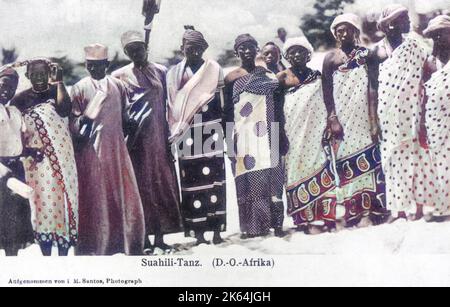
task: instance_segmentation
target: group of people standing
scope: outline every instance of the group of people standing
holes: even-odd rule
[[[288,38],[282,46],[269,42],[260,51],[258,41],[249,34],[238,35],[234,48],[242,66],[225,75],[218,62],[202,59],[209,44],[200,32],[188,26],[182,40],[183,61],[170,69],[149,61],[146,41],[140,32],[126,31],[121,40],[124,51],[132,63],[108,76],[108,47],[98,44],[85,47],[86,67],[90,75],[73,86],[70,95],[65,89],[61,70],[44,58],[25,62],[32,88],[16,95],[19,76],[12,65],[0,71],[0,197],[0,246],[9,255],[17,255],[19,250],[34,242],[40,245],[43,255],[50,256],[54,245],[64,257],[73,246],[77,255],[152,254],[156,248],[166,251],[172,250],[164,241],[164,235],[185,231],[186,236],[196,238],[198,244],[207,243],[205,232],[214,232],[213,244],[220,244],[227,224],[225,155],[230,159],[235,180],[242,239],[269,235],[272,228],[278,237],[284,237],[284,197],[287,196],[288,211],[299,231],[334,231],[339,223],[351,228],[368,219],[374,225],[402,218],[422,219],[425,207],[433,208],[432,221],[440,221],[450,213],[450,131],[448,127],[450,16],[437,16],[423,33],[434,40],[433,58],[411,35],[408,10],[400,5],[391,5],[384,10],[378,26],[386,35],[384,41],[371,50],[360,45],[361,19],[352,13],[338,16],[330,27],[338,46],[325,57],[322,72],[308,68],[315,50],[305,37]],[[12,176],[24,182],[32,189],[27,202],[9,183]]]

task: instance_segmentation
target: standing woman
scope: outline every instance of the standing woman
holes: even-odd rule
[[[7,183],[10,178],[15,178],[21,181],[25,181],[24,169],[20,159],[24,151],[22,139],[25,126],[21,112],[14,107],[7,107],[5,106],[15,95],[19,79],[17,72],[9,67],[0,72],[0,249],[4,249],[7,256],[17,256],[20,249],[25,248],[34,242],[34,237],[31,222],[31,214],[29,202],[25,199],[9,190]]]
[[[285,139],[282,115],[282,103],[279,82],[269,77],[270,72],[264,68],[256,66],[255,61],[258,51],[258,43],[250,34],[244,34],[237,38],[235,44],[235,50],[242,62],[241,67],[232,72],[226,77],[227,95],[225,113],[226,123],[234,123],[233,138],[234,144],[228,144],[228,153],[231,158],[236,183],[241,229],[244,238],[250,238],[268,235],[273,227],[277,236],[284,236],[283,229],[284,211],[282,198],[283,194],[284,175],[281,157],[287,153],[287,143]],[[226,139],[230,141],[230,135]]]
[[[430,21],[428,28],[424,32],[425,36],[433,39],[434,43],[434,54],[444,67],[433,74],[431,78],[426,84],[426,123],[429,145],[433,161],[436,166],[438,178],[437,184],[439,188],[439,194],[443,198],[435,209],[434,214],[434,221],[443,221],[444,217],[450,215],[450,17],[446,15],[441,15]]]
[[[287,39],[283,52],[287,61],[291,64],[290,68],[278,74],[278,78],[285,91],[285,97],[284,112],[286,120],[285,130],[290,144],[290,149],[286,157],[286,179],[288,206],[288,213],[293,219],[299,230],[308,232],[313,225],[321,226],[321,229],[331,229],[335,228],[336,203],[333,194],[335,186],[330,169],[330,165],[322,145],[323,134],[327,129],[327,111],[323,98],[321,72],[310,69],[307,65],[314,51],[312,46],[305,37]]]
[[[361,21],[359,17],[353,14],[344,14],[337,17],[331,26],[331,30],[337,41],[339,48],[330,52],[325,59],[323,69],[323,88],[324,98],[328,113],[328,124],[332,134],[337,143],[337,168],[340,184],[336,192],[338,204],[343,204],[346,210],[345,219],[347,226],[356,226],[365,215],[370,217],[373,223],[378,224],[385,213],[383,199],[384,189],[380,155],[378,149],[376,136],[371,132],[371,128],[375,112],[369,106],[369,50],[358,45],[361,32]]]
[[[209,46],[202,34],[192,28],[187,28],[183,38],[181,49],[186,58],[167,73],[168,100],[168,118],[171,131],[171,142],[177,145],[181,177],[182,201],[181,209],[183,217],[186,236],[191,236],[197,238],[197,244],[208,243],[204,237],[205,232],[210,231],[214,232],[213,244],[219,244],[223,241],[220,233],[226,230],[226,184],[222,120],[223,108],[223,93],[224,81],[223,70],[217,62],[203,59],[203,54]]]
[[[287,68],[283,65],[282,60],[282,53],[280,48],[276,44],[272,42],[268,42],[263,48],[261,52],[262,55],[266,64],[267,68],[275,74],[277,74],[285,70]]]
[[[411,27],[407,8],[397,4],[388,6],[382,13],[378,26],[387,36],[377,52],[379,62],[384,62],[379,66],[378,99],[378,111],[379,123],[382,134],[381,144],[383,167],[386,177],[387,206],[394,218],[402,218],[406,219],[408,214],[415,214],[415,220],[423,217],[423,206],[435,206],[438,191],[429,151],[426,148],[426,144],[421,144],[419,140],[420,124],[423,113],[423,101],[424,83],[429,79],[430,73],[428,66],[428,52],[413,37],[404,35],[409,34]]]
[[[31,159],[27,159],[24,164],[27,184],[33,188],[34,192],[30,200],[33,212],[32,217],[36,241],[39,243],[44,256],[51,256],[53,245],[58,247],[60,256],[67,256],[70,247],[75,246],[78,238],[78,179],[73,146],[67,117],[71,114],[71,101],[62,80],[62,70],[58,69],[57,74],[52,76],[53,83],[49,83],[51,70],[50,63],[47,59],[35,59],[28,64],[26,76],[31,80],[32,88],[19,94],[12,100],[11,105],[15,106],[24,114],[27,130],[31,134],[26,145],[44,152],[44,158],[41,162]]]

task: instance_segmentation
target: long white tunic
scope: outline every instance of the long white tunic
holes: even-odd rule
[[[387,207],[395,215],[400,212],[414,213],[417,204],[433,206],[435,202],[435,178],[429,152],[421,147],[418,138],[423,97],[423,69],[428,55],[426,51],[415,39],[408,37],[403,44],[394,50],[390,56],[380,67],[379,105],[378,114],[383,135],[381,144],[383,169],[386,175]]]

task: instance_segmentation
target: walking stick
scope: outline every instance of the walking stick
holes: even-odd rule
[[[145,32],[145,42],[147,47],[149,46],[150,36],[152,30],[154,17],[160,12],[161,2],[161,0],[144,0],[143,3],[143,7],[142,14],[144,15],[145,19],[145,24],[144,28]]]

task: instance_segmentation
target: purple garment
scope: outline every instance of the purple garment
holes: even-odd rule
[[[73,109],[71,119],[71,129],[75,138],[79,136],[82,124],[82,116],[89,103],[99,91],[106,93],[104,105],[95,121],[96,127],[101,127],[89,140],[78,144],[76,156],[79,178],[79,189],[80,193],[79,206],[79,241],[77,249],[77,255],[111,255],[119,253],[124,253],[128,255],[138,255],[142,254],[144,242],[144,215],[134,172],[123,134],[122,119],[126,108],[127,98],[125,87],[123,83],[112,77],[107,77],[99,82],[90,78],[85,78],[72,88]]]
[[[166,117],[166,92],[165,79],[166,71],[165,67],[151,63],[143,69],[138,69],[131,64],[114,72],[113,76],[123,81],[126,85],[130,102],[136,101],[136,97],[145,94],[151,104],[152,112],[145,122],[140,134],[137,138],[134,148],[130,153],[132,159],[143,204],[146,224],[146,235],[178,233],[182,231],[182,224],[180,210],[180,196],[174,161],[170,153],[169,136],[169,129]]]

